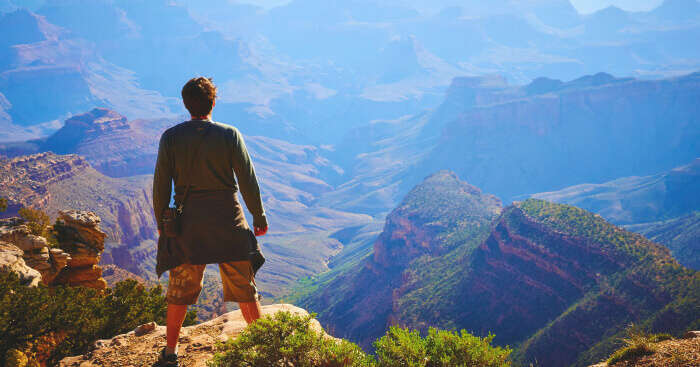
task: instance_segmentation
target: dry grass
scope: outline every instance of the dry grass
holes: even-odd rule
[[[692,339],[675,339],[662,341],[653,344],[654,352],[651,354],[628,360],[624,360],[608,364],[609,367],[696,367],[700,366],[700,338],[694,338]]]

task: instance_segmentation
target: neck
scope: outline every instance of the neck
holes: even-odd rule
[[[191,118],[191,120],[209,120],[211,117],[211,115],[196,116],[192,115]]]

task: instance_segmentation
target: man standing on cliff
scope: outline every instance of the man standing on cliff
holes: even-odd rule
[[[153,206],[159,225],[159,238],[156,271],[159,277],[165,271],[170,271],[167,299],[167,345],[154,366],[178,366],[177,343],[188,305],[196,303],[203,284],[203,275],[206,264],[218,263],[223,284],[224,302],[238,302],[244,318],[249,323],[259,318],[261,312],[254,280],[254,270],[249,255],[259,250],[255,236],[265,235],[268,226],[254,169],[241,134],[235,127],[211,121],[211,117],[218,90],[209,78],[198,77],[188,81],[182,89],[182,98],[185,106],[191,115],[191,119],[166,130],[161,137],[153,184]],[[175,201],[181,210],[179,230],[177,236],[166,236],[163,232],[163,214],[169,207],[173,181],[175,190]],[[254,236],[249,228],[236,194],[239,189],[248,209],[253,216]]]

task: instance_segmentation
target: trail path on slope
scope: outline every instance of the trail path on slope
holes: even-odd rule
[[[84,355],[64,358],[60,363],[59,367],[140,367],[149,366],[156,361],[159,352],[166,345],[166,327],[151,323],[139,327],[134,331],[107,339],[97,341],[93,350]],[[206,363],[213,356],[216,342],[223,341],[240,334],[246,328],[246,323],[242,316],[241,312],[238,310],[227,313],[216,318],[200,324],[183,328],[180,335],[179,346],[180,364],[189,367],[206,367]],[[262,307],[263,315],[271,315],[279,311],[288,311],[295,314],[308,315],[308,311],[289,304],[277,304]],[[317,320],[312,320],[312,328],[319,332],[324,332]]]

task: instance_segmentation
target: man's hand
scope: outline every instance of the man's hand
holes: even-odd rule
[[[262,236],[266,234],[268,230],[268,228],[267,226],[261,227],[254,226],[254,232],[255,236]]]

